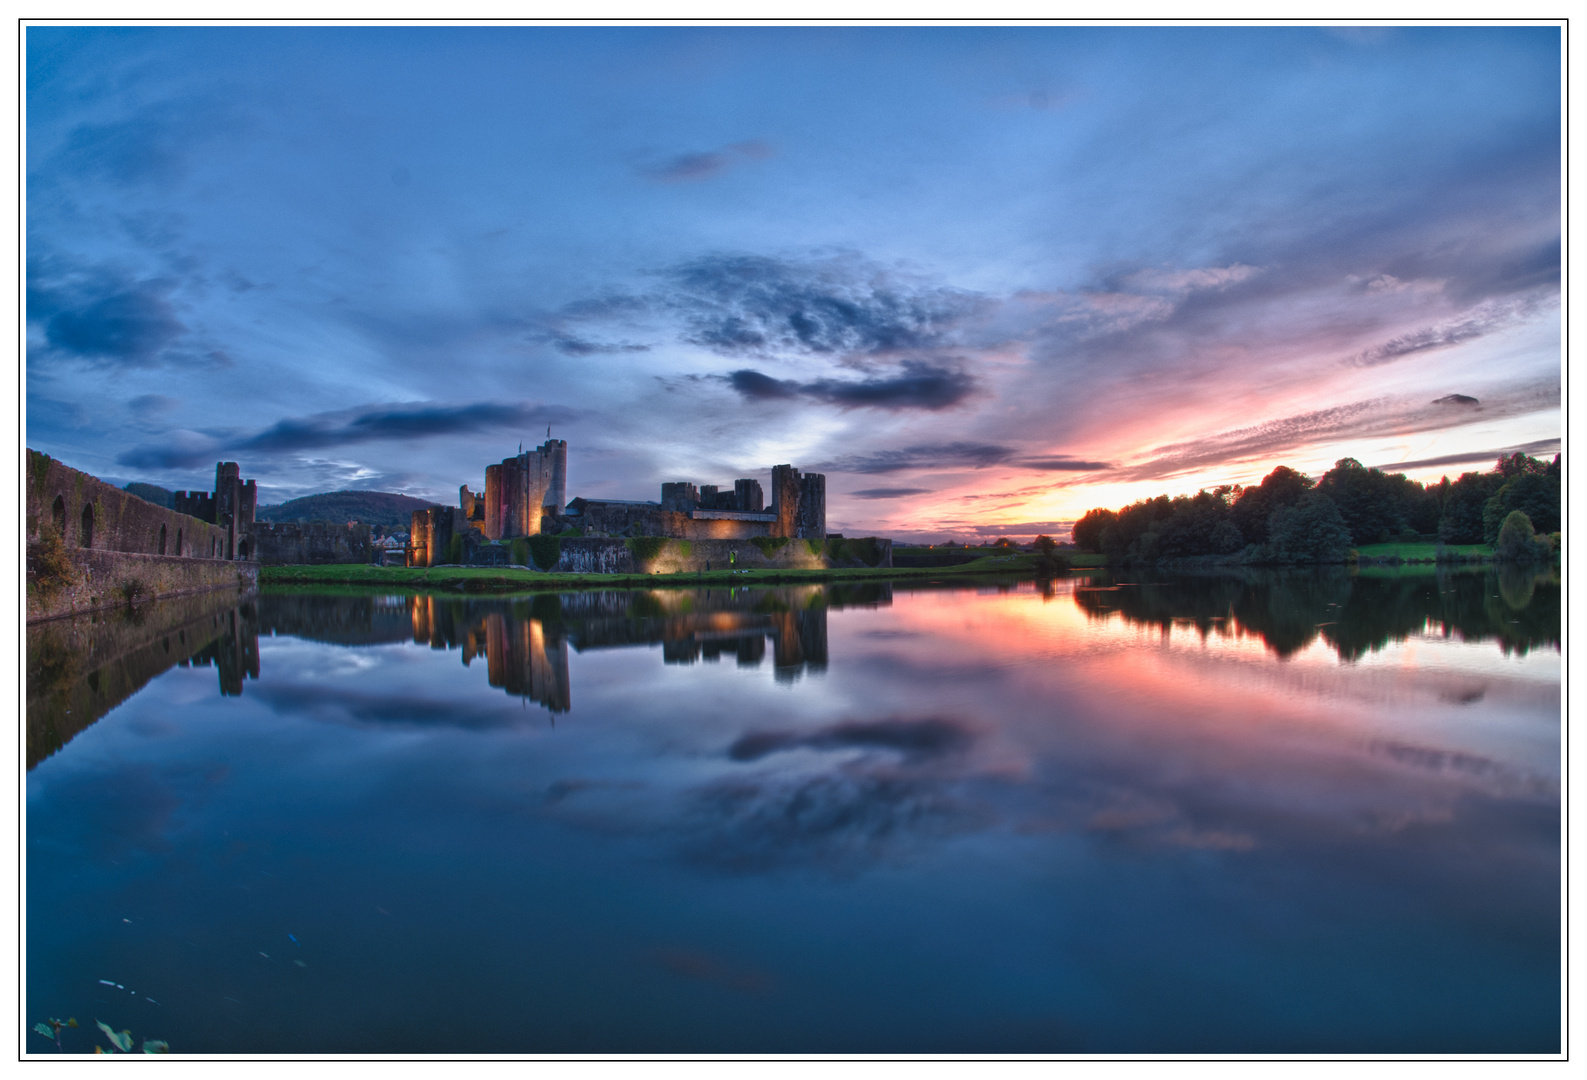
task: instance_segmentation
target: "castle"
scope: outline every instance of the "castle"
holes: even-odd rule
[[[726,541],[776,538],[826,540],[825,476],[818,473],[803,474],[788,464],[771,469],[771,504],[768,509],[762,484],[752,477],[735,480],[731,488],[682,482],[662,483],[660,501],[566,499],[567,442],[548,439],[544,444],[487,467],[483,493],[462,484],[457,507],[434,507],[413,514],[407,562],[411,566],[430,566],[448,563],[495,563],[508,561],[507,549],[496,547],[500,542],[546,534],[598,538],[660,537],[679,540]]]

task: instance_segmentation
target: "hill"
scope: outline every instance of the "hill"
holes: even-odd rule
[[[279,504],[257,506],[255,520],[267,522],[330,521],[340,522],[355,521],[371,525],[406,530],[410,524],[412,512],[438,504],[400,494],[371,491],[340,491],[302,497]]]
[[[170,509],[174,508],[174,495],[172,491],[156,485],[140,482],[133,482],[125,485],[124,490],[148,502]]]

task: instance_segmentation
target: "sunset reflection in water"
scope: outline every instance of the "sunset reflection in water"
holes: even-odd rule
[[[147,646],[146,683],[29,772],[29,1010],[90,1012],[105,967],[166,991],[126,1020],[189,1050],[580,1052],[1458,1052],[1558,1047],[1559,719],[1558,581],[1461,576],[1276,575],[1151,581],[1082,577],[974,590],[894,586],[566,594],[507,599],[269,595],[217,622],[218,653],[258,657],[239,695]],[[40,702],[86,700],[85,674],[64,667]],[[316,951],[286,971],[273,944],[288,928]]]

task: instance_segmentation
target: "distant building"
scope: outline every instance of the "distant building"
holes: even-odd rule
[[[826,539],[825,476],[818,473],[803,474],[788,464],[771,469],[771,506],[758,479],[736,479],[730,489],[684,481],[663,483],[659,502],[577,498],[566,502],[567,444],[563,439],[550,441],[487,468],[483,494],[461,485],[458,507],[434,507],[414,512],[407,549],[409,565],[422,566],[483,561],[474,550],[494,542],[551,533],[595,537],[662,537],[692,540],[744,540],[760,537]]]

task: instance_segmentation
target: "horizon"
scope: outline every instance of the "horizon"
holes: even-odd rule
[[[1561,448],[1559,27],[26,27],[27,445],[111,482],[205,489],[218,460],[237,460],[266,505],[335,490],[386,491],[450,504],[520,441],[569,440],[569,496],[652,499],[663,481],[725,484],[783,463],[827,475],[829,528],[919,542],[1060,534],[1089,509],[1259,480],[1279,464],[1317,478],[1344,457],[1425,483],[1490,468],[1509,451],[1548,459]]]

